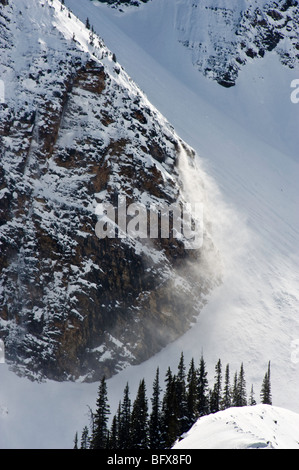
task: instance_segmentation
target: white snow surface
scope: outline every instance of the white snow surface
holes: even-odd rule
[[[172,448],[178,450],[187,449],[299,449],[299,414],[278,407],[267,405],[257,405],[238,408],[234,407],[200,418],[186,434],[182,436],[182,440],[178,441]]]
[[[209,443],[198,438],[198,446],[243,448],[255,442],[271,442],[274,447],[291,447],[296,444],[293,437],[286,433],[287,426],[298,428],[299,352],[299,271],[299,187],[298,183],[299,171],[299,105],[291,102],[291,81],[299,77],[299,68],[291,70],[281,65],[275,52],[267,53],[264,59],[250,60],[241,72],[235,88],[225,89],[205,78],[192,65],[189,53],[177,39],[177,12],[184,0],[155,0],[137,8],[127,8],[124,13],[89,0],[65,0],[66,5],[84,22],[88,16],[92,25],[132,78],[144,91],[149,99],[175,128],[177,134],[197,151],[199,169],[206,175],[206,187],[209,198],[206,208],[213,223],[213,236],[222,256],[224,273],[223,284],[215,291],[190,331],[149,360],[139,366],[131,366],[108,381],[111,414],[115,412],[127,381],[133,398],[141,378],[145,378],[149,395],[157,366],[160,367],[161,381],[168,367],[176,368],[182,350],[187,364],[193,356],[197,364],[202,352],[206,361],[211,383],[214,376],[214,366],[219,358],[234,372],[243,361],[248,387],[252,384],[258,394],[269,360],[271,361],[271,381],[274,406],[269,412],[259,406],[248,409],[229,410],[201,419],[179,445],[194,445],[197,433],[201,438],[205,422],[209,433],[220,435]],[[80,433],[89,420],[87,406],[95,407],[98,384],[62,383],[34,383],[14,375],[5,364],[0,364],[0,448],[72,448],[75,431]],[[196,184],[189,178],[191,184],[188,189],[196,200]],[[58,15],[61,33],[65,34],[62,14]],[[277,420],[278,425],[273,428],[271,420]],[[269,436],[275,427],[276,438]]]

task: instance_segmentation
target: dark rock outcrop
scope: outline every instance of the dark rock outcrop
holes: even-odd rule
[[[95,209],[103,200],[116,206],[119,195],[126,197],[127,202],[165,203],[184,202],[184,194],[177,164],[182,149],[188,159],[194,158],[193,152],[176,135],[171,127],[150,104],[99,39],[94,37],[91,43],[88,31],[67,10],[34,1],[20,13],[15,5],[0,9],[0,17],[7,24],[0,42],[5,65],[3,77],[7,84],[6,101],[0,107],[0,272],[0,336],[4,341],[7,361],[20,373],[39,379],[46,377],[57,380],[97,380],[104,374],[108,377],[127,365],[145,360],[187,330],[197,315],[215,281],[215,277],[207,262],[206,254],[215,253],[210,237],[205,233],[203,246],[197,250],[188,250],[180,240],[171,237],[162,239],[98,238],[94,230],[98,219]],[[19,36],[28,50],[19,51]],[[62,31],[70,31],[76,29],[70,39]],[[85,37],[76,40],[78,27]]]
[[[235,85],[237,78],[242,67],[250,60],[264,57],[268,52],[275,51],[284,65],[293,68],[299,61],[299,43],[298,39],[299,27],[299,11],[298,0],[288,0],[270,1],[260,6],[255,3],[232,1],[229,6],[217,1],[213,2],[208,2],[197,0],[188,5],[180,5],[177,15],[177,26],[180,42],[190,50],[192,61],[195,67],[207,77],[216,81],[221,85],[228,88]]]

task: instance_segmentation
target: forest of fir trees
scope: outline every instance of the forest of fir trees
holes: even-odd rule
[[[136,396],[132,403],[130,396],[129,384],[127,383],[116,413],[109,424],[110,408],[106,380],[103,376],[99,386],[95,412],[90,411],[90,426],[85,426],[80,436],[76,433],[74,443],[74,449],[153,449],[157,450],[171,448],[179,437],[191,428],[198,418],[208,414],[213,413],[232,407],[251,406],[257,403],[254,396],[253,385],[248,396],[243,363],[235,373],[231,384],[230,364],[223,368],[220,358],[216,363],[213,387],[209,386],[205,361],[202,355],[197,368],[192,357],[187,371],[182,352],[175,375],[168,366],[165,377],[164,392],[160,385],[160,374],[157,368],[149,405],[145,380],[140,381]],[[260,403],[272,405],[270,373],[270,361],[260,389]]]

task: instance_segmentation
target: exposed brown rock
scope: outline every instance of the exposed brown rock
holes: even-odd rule
[[[30,71],[24,71],[19,81],[38,78],[38,86],[30,106],[24,102],[19,108],[6,106],[3,111],[0,132],[0,188],[3,195],[0,201],[1,228],[0,233],[0,267],[1,275],[0,298],[0,337],[4,339],[7,359],[17,371],[33,378],[46,377],[57,380],[94,380],[114,374],[128,363],[140,363],[186,331],[199,311],[197,304],[202,303],[215,278],[200,268],[202,251],[186,250],[181,242],[173,238],[140,240],[97,238],[95,231],[97,220],[95,208],[102,198],[116,206],[119,194],[125,196],[128,204],[145,198],[153,202],[162,201],[169,204],[182,199],[181,185],[177,162],[182,143],[168,124],[148,104],[136,86],[129,81],[120,67],[109,68],[109,53],[105,50],[100,53],[107,58],[108,65],[73,52],[74,44],[66,44],[66,62],[52,60],[52,69],[47,76],[34,66],[35,58],[39,68],[44,57],[33,58]],[[213,249],[209,239],[205,238],[204,249]],[[190,269],[187,262],[200,269]]]

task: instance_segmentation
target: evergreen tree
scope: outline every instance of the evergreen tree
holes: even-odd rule
[[[117,411],[112,420],[109,436],[109,440],[108,447],[110,449],[116,449],[120,448],[120,430],[121,416],[122,410],[121,412],[122,405],[120,400]]]
[[[249,403],[247,403],[251,406],[253,406],[257,404],[255,399],[254,396],[253,384],[251,387],[250,397],[249,398]]]
[[[235,372],[234,379],[232,394],[232,405],[233,407],[238,406],[238,376],[237,372]]]
[[[272,405],[271,387],[270,372],[270,362],[269,360],[268,367],[267,372],[266,372],[264,377],[260,394],[261,398],[261,403],[266,404]]]
[[[143,378],[139,385],[139,386],[136,398],[133,405],[131,419],[131,441],[132,443],[131,448],[138,449],[148,449],[148,405],[146,395],[146,391],[145,382]]]
[[[107,426],[110,410],[108,402],[106,381],[104,376],[99,386],[96,411],[94,414],[90,409],[90,435],[87,425],[83,430],[81,437],[81,449],[148,449],[162,449],[171,448],[178,437],[192,426],[198,417],[234,406],[247,406],[246,385],[243,363],[241,364],[239,374],[235,372],[233,387],[230,386],[230,369],[228,363],[225,370],[224,386],[222,394],[222,366],[220,358],[215,367],[215,380],[213,388],[209,390],[205,362],[202,354],[200,359],[199,368],[195,370],[194,359],[191,360],[187,376],[185,368],[183,352],[181,354],[178,366],[177,375],[173,375],[169,366],[165,378],[165,392],[162,398],[159,377],[159,367],[157,368],[151,401],[152,406],[150,416],[148,412],[148,406],[144,379],[140,381],[136,397],[131,411],[131,402],[129,394],[129,383],[125,386],[122,403],[120,400],[117,412],[113,418],[110,431]],[[272,404],[270,376],[270,361],[263,381],[261,391],[261,399],[263,404]],[[256,405],[252,385],[248,404]],[[74,441],[74,448],[78,450],[78,434],[76,433]]]
[[[109,435],[108,448],[111,449],[117,449],[118,447],[118,419],[117,415],[113,415],[115,416],[113,417],[111,427]]]
[[[80,449],[88,449],[89,447],[89,431],[87,426],[86,425],[83,429],[81,436]]]
[[[94,41],[95,37],[93,27],[91,27],[91,30],[89,34],[89,41],[90,45],[94,46],[92,45],[94,45]]]
[[[235,373],[233,390],[232,397],[232,406],[241,407],[241,406],[245,406],[247,405],[247,401],[246,384],[243,363],[242,363],[240,367],[240,371],[238,376],[237,372]]]
[[[90,29],[90,22],[88,17],[87,16],[86,23],[85,24],[87,29]]]
[[[153,393],[151,401],[152,405],[152,408],[150,416],[149,425],[149,447],[152,449],[158,449],[162,448],[161,441],[162,432],[161,425],[161,402],[160,398],[161,390],[159,382],[159,367],[157,367],[155,379],[153,385]]]
[[[227,364],[226,367],[225,371],[224,388],[223,393],[221,409],[226,409],[230,407],[232,402],[231,393],[230,379],[230,375],[229,364]]]
[[[77,449],[78,449],[78,433],[76,432],[74,440],[74,447],[72,448]]]
[[[246,406],[247,404],[246,382],[245,378],[245,374],[244,370],[243,363],[241,363],[240,370],[238,378],[238,386],[237,384],[238,392],[238,401],[237,406]]]
[[[195,422],[198,415],[197,402],[197,373],[194,362],[194,360],[192,357],[190,364],[187,376],[187,410],[188,428],[190,428]]]
[[[131,401],[129,395],[129,387],[128,382],[124,390],[123,399],[120,410],[119,423],[119,429],[118,433],[119,437],[119,449],[127,449],[131,448]]]
[[[210,409],[211,413],[213,413],[217,412],[221,409],[222,391],[222,369],[221,360],[219,359],[215,367],[215,381],[213,389],[211,392],[210,401]]]
[[[106,379],[103,377],[100,384],[98,394],[97,404],[97,408],[94,417],[94,430],[91,445],[93,449],[103,449],[107,447],[108,428],[107,426],[108,420],[108,416],[110,412],[110,408],[108,403]]]
[[[175,386],[176,399],[178,407],[178,424],[179,426],[178,433],[181,434],[185,432],[189,429],[188,422],[187,400],[186,385],[186,378],[184,356],[182,351],[180,358],[178,366],[178,372],[176,377]]]
[[[177,438],[179,434],[178,409],[177,399],[176,394],[176,385],[175,387],[176,377],[172,374],[170,366],[167,371],[165,380],[166,382],[166,386],[165,393],[163,398],[162,407],[162,436],[163,448],[170,448]]]
[[[200,361],[198,373],[198,381],[197,390],[198,390],[197,397],[198,416],[203,416],[209,413],[209,406],[208,387],[208,383],[206,367],[204,359],[202,354]]]

